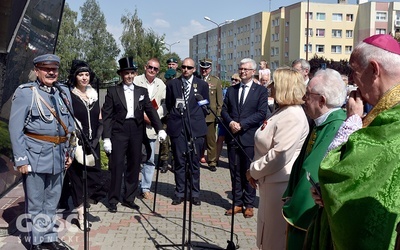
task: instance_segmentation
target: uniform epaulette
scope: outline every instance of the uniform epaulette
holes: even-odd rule
[[[36,85],[36,83],[34,82],[28,82],[30,83],[25,83],[18,86],[18,88],[22,88],[20,89],[25,88],[29,88]]]

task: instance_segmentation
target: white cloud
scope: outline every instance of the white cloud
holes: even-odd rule
[[[178,44],[173,47],[172,46],[172,51],[178,54],[181,58],[181,59],[185,58],[189,56],[189,40],[195,35],[203,32],[207,30],[206,27],[196,20],[191,20],[187,26],[182,26],[178,28],[175,32],[173,32],[171,37],[167,37],[168,41],[175,41],[179,40],[181,42]]]
[[[161,19],[158,19],[158,18],[153,21],[154,28],[168,28],[170,27],[170,23],[165,20]]]

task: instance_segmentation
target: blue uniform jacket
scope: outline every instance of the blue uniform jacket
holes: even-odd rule
[[[41,135],[54,136],[68,136],[75,128],[73,119],[63,101],[59,91],[54,88],[52,92],[48,93],[40,89],[38,82],[30,82],[19,86],[16,90],[13,97],[9,123],[10,137],[13,151],[15,166],[21,166],[27,164],[31,165],[32,172],[39,173],[57,174],[64,170],[65,164],[65,157],[69,146],[69,142],[57,144],[51,142],[35,139],[24,134],[27,132]],[[51,116],[51,111],[40,101],[36,101],[33,97],[33,91],[31,87],[35,87],[39,95],[52,107],[53,107],[60,118],[68,128],[68,135],[64,130],[55,117],[50,121],[45,119]],[[71,98],[69,90],[66,86],[62,86],[66,93],[70,104]],[[43,114],[40,115],[38,102],[42,106]]]

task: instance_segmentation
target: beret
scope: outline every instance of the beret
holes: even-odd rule
[[[176,58],[170,57],[172,58],[167,59],[166,63],[168,64],[171,63],[178,63],[178,60]]]

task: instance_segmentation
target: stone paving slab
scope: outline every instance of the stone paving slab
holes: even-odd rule
[[[174,175],[170,171],[164,175],[160,173],[159,178],[155,213],[152,212],[153,206],[153,200],[136,199],[136,203],[141,207],[140,211],[132,210],[119,204],[117,214],[109,213],[106,206],[100,202],[95,205],[91,205],[89,219],[91,226],[88,236],[89,249],[99,250],[106,249],[116,250],[121,249],[155,249],[159,246],[176,244],[176,247],[159,247],[158,249],[182,249],[183,223],[183,216],[184,204],[173,206],[171,202],[174,192]],[[193,206],[191,215],[192,221],[191,226],[190,241],[193,249],[226,249],[227,243],[231,236],[231,217],[224,215],[225,210],[230,208],[231,196],[231,188],[229,171],[227,167],[227,158],[222,156],[220,166],[216,172],[211,172],[205,167],[201,169],[201,206]],[[77,211],[66,211],[58,210],[60,228],[59,237],[64,243],[72,249],[84,249],[84,234],[74,223]],[[256,239],[256,218],[257,208],[255,208],[255,217],[248,219],[244,218],[242,214],[236,214],[234,222],[233,242],[242,249],[257,249],[255,245]],[[26,249],[27,245],[23,240],[25,236],[18,231],[12,235],[1,235],[0,242],[0,249]],[[9,192],[14,196],[23,197],[22,185],[17,186]],[[189,240],[189,226],[186,222],[185,243]],[[187,221],[189,218],[189,203],[187,203]],[[155,187],[155,177],[154,175],[152,193]]]

